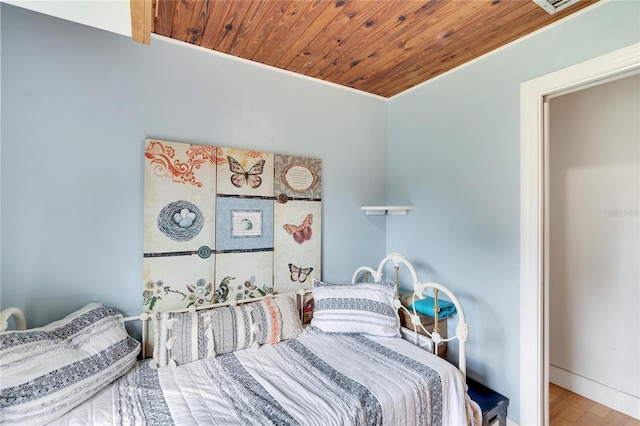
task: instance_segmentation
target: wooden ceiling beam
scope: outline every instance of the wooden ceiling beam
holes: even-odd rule
[[[131,24],[133,41],[148,45],[150,44],[153,23],[152,14],[152,0],[130,0]]]

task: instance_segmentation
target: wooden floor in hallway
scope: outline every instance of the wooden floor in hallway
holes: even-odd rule
[[[596,426],[640,426],[640,421],[565,389],[550,383],[549,386],[549,416],[550,426],[568,426],[573,425]]]

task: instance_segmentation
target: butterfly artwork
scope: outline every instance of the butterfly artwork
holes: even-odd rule
[[[313,267],[301,268],[291,263],[289,263],[290,278],[292,282],[297,282],[304,283],[307,279],[309,275],[313,270]]]
[[[284,230],[290,235],[291,235],[296,243],[301,244],[305,241],[310,240],[312,235],[312,231],[311,227],[313,218],[313,214],[309,213],[303,221],[301,225],[287,224],[283,225]]]
[[[251,166],[247,172],[238,161],[231,156],[227,156],[230,170],[233,174],[231,176],[231,182],[235,187],[240,188],[246,184],[253,188],[259,187],[262,183],[262,179],[259,175],[263,173],[265,162],[265,160],[260,160]]]

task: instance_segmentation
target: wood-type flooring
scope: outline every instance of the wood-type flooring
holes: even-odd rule
[[[554,384],[549,383],[549,418],[550,426],[568,426],[573,425],[596,426],[640,426],[640,421],[634,418],[621,413]]]

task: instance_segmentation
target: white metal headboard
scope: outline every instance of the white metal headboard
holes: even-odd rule
[[[14,320],[16,330],[26,330],[26,322],[25,317],[23,313],[19,308],[15,307],[10,307],[0,312],[0,331],[6,331],[9,325],[7,320],[13,316]]]
[[[414,335],[416,344],[418,340],[418,327],[430,336],[434,344],[434,349],[441,343],[457,339],[459,343],[459,352],[458,367],[466,381],[466,344],[469,334],[465,314],[461,304],[453,292],[443,285],[435,282],[420,282],[414,267],[404,256],[398,253],[391,253],[386,256],[375,270],[367,266],[362,266],[355,271],[352,277],[352,283],[356,283],[360,273],[371,274],[374,282],[382,282],[383,272],[387,263],[393,262],[395,270],[395,277],[396,297],[393,304],[396,309],[404,309],[410,317],[415,330]],[[398,273],[400,265],[406,266],[411,274],[414,292],[412,302],[426,298],[428,290],[433,289],[434,297],[434,326],[433,330],[427,330],[421,322],[419,316],[414,307],[411,311],[401,303],[398,297]],[[451,301],[455,305],[458,319],[454,336],[446,339],[442,337],[438,330],[438,314],[440,309],[438,305],[439,292],[443,292]]]

